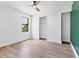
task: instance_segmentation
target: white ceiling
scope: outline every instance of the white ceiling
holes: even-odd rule
[[[15,8],[19,10],[29,14],[32,15],[38,13],[40,17],[41,16],[46,16],[48,14],[53,12],[57,10],[63,10],[61,11],[67,10],[71,10],[72,4],[74,2],[70,1],[40,1],[39,5],[38,6],[40,10],[40,12],[38,12],[33,8],[26,5],[32,5],[34,3],[31,1],[0,1],[0,5],[2,5]]]

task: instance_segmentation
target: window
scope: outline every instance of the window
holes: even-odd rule
[[[29,30],[29,18],[23,16],[22,19],[22,32],[28,32]]]

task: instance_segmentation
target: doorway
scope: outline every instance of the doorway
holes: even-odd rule
[[[62,13],[61,16],[61,37],[62,43],[70,43],[70,12],[64,12],[66,13]]]
[[[42,17],[40,17],[39,22],[39,36],[41,40],[46,40],[46,16]]]

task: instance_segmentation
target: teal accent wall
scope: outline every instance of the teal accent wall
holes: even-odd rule
[[[72,11],[74,11],[79,10],[79,1],[74,1],[72,7]]]
[[[74,1],[72,6],[71,19],[71,41],[79,57],[79,1]]]

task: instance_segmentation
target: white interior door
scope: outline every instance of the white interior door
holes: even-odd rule
[[[66,12],[68,13],[62,13],[61,18],[61,35],[62,41],[69,42],[70,42],[70,12]]]

